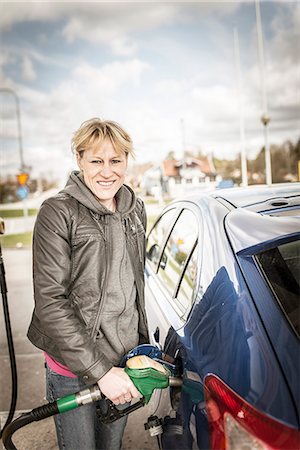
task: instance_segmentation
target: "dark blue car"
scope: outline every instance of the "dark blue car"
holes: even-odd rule
[[[150,403],[153,414],[162,419],[164,431],[159,440],[163,449],[228,449],[232,450],[253,449],[299,449],[300,399],[300,311],[299,307],[300,251],[300,182],[295,184],[226,189],[178,200],[165,207],[148,235],[145,278],[146,282],[146,306],[152,343],[161,348],[167,361],[175,365],[177,373],[183,377],[183,387],[157,391]]]

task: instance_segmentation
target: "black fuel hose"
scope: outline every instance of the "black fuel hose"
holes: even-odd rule
[[[0,288],[2,296],[3,309],[5,322],[7,341],[9,353],[10,362],[11,370],[12,390],[10,407],[8,416],[6,421],[3,427],[0,432],[0,438],[1,438],[5,427],[12,421],[15,412],[17,400],[17,392],[18,388],[17,375],[17,371],[15,353],[13,340],[11,326],[8,304],[7,295],[7,290],[4,265],[2,256],[1,243],[0,245]]]
[[[23,414],[5,427],[3,431],[3,442],[5,449],[10,450],[17,450],[12,440],[12,436],[16,431],[25,426],[33,422],[39,421],[51,416],[58,414],[59,412],[57,401],[46,404],[34,409],[31,411]]]
[[[40,421],[54,415],[66,412],[92,402],[98,401],[103,397],[97,383],[78,392],[67,395],[54,401],[33,409],[33,410],[23,414],[5,427],[3,433],[3,444],[7,450],[17,450],[12,441],[12,436],[16,431],[32,422]],[[117,420],[117,416],[115,420]]]

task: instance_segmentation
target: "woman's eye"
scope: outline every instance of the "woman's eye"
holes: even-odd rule
[[[115,164],[119,164],[121,161],[122,160],[115,159],[111,161],[113,162],[111,163]]]
[[[92,160],[91,163],[93,163],[94,165],[94,163],[98,164],[102,162],[101,160]]]

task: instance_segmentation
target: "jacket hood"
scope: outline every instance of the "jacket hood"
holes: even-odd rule
[[[98,214],[103,215],[108,215],[113,213],[99,202],[91,191],[84,182],[83,177],[79,171],[73,171],[70,176],[67,182],[66,186],[61,192],[65,193],[76,199],[80,203],[89,209]],[[134,193],[132,189],[128,186],[124,184],[118,191],[115,196],[117,205],[117,211],[124,215],[128,214],[135,208],[136,202],[136,198]]]

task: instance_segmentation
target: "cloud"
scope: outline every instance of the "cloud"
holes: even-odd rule
[[[204,4],[152,3],[127,3],[108,4],[48,2],[21,5],[3,19],[7,27],[14,26],[16,20],[53,22],[43,42],[36,42],[35,37],[25,46],[10,45],[2,59],[2,66],[23,67],[28,81],[37,74],[37,85],[6,77],[5,83],[20,93],[22,110],[25,157],[36,169],[59,171],[62,178],[74,163],[70,153],[70,140],[73,132],[86,118],[98,116],[119,121],[133,137],[138,162],[161,159],[172,149],[179,155],[182,150],[182,118],[184,122],[185,140],[188,149],[199,149],[225,157],[234,157],[239,150],[239,113],[234,64],[231,15],[238,7],[238,3],[227,3],[222,7],[218,1]],[[298,25],[299,8],[290,8],[287,14],[278,6],[278,19],[273,21],[271,37],[266,43],[267,81],[271,119],[270,128],[270,142],[281,142],[284,137],[294,137],[296,133],[295,116],[297,109],[299,78],[295,37]],[[243,89],[247,150],[253,155],[264,143],[261,123],[260,84],[256,53],[255,30],[253,22],[252,41],[246,32],[241,42]],[[189,34],[186,29],[205,22],[205,42],[187,40],[187,35],[199,38],[201,34],[193,28]],[[51,38],[60,34],[62,48],[58,52],[51,44]],[[58,75],[53,83],[43,79],[49,70]],[[214,15],[200,22],[204,15],[213,13]],[[229,15],[226,21],[219,20],[223,15]],[[45,48],[52,48],[53,53],[46,53]],[[64,59],[65,46],[69,52]],[[108,63],[96,64],[100,60]],[[43,72],[38,72],[42,65]]]
[[[4,31],[17,23],[24,22],[68,20],[66,31],[70,39],[82,36],[86,27],[80,27],[81,20],[85,24],[90,20],[90,29],[87,38],[89,39],[93,32],[95,37],[104,35],[103,33],[92,26],[100,22],[107,33],[112,25],[112,34],[116,33],[119,28],[123,32],[152,29],[162,25],[168,25],[183,20],[189,20],[197,13],[205,14],[214,13],[219,15],[230,14],[244,2],[222,0],[210,2],[204,1],[182,2],[140,0],[132,1],[122,0],[107,2],[98,1],[86,2],[67,1],[53,2],[49,1],[30,2],[26,0],[15,2],[3,0],[0,23]]]
[[[298,130],[300,127],[300,4],[297,2],[290,5],[285,9],[278,7],[278,11],[271,25],[274,33],[274,38],[270,41],[267,55],[266,68],[266,79],[269,104],[277,117],[281,116],[282,119],[287,118],[298,117]]]
[[[2,2],[1,7],[0,24],[3,31],[9,30],[14,24],[26,22],[47,21],[53,21],[58,19],[63,16],[70,7],[70,5],[57,3],[52,5],[48,2],[43,2],[39,3],[35,2],[25,2]]]
[[[5,65],[10,64],[14,62],[14,59],[11,54],[7,51],[3,49],[0,54],[0,67],[4,67]]]
[[[125,122],[124,118],[128,117],[127,104],[118,99],[128,89],[138,89],[143,76],[150,68],[149,64],[137,59],[133,59],[122,62],[114,62],[96,67],[85,62],[77,65],[71,72],[70,78],[63,80],[48,93],[31,88],[11,83],[12,88],[20,94],[20,98],[22,110],[22,127],[24,137],[24,155],[25,163],[33,166],[33,170],[52,170],[62,180],[71,166],[75,167],[71,157],[70,144],[71,136],[81,123],[88,118],[98,116]],[[8,121],[6,117],[4,126],[11,139],[16,138],[16,117],[11,117]]]
[[[37,129],[45,129],[46,124],[45,144],[51,135],[50,140],[54,139],[56,144],[61,139],[54,136],[66,136],[86,118],[96,116],[102,116],[105,110],[105,115],[112,113],[118,106],[117,98],[122,95],[122,91],[131,86],[138,86],[145,71],[149,69],[148,65],[142,61],[134,59],[124,62],[115,62],[98,67],[94,67],[86,63],[82,63],[74,68],[69,79],[64,80],[47,95],[47,103],[44,102],[43,96],[39,97],[36,94],[32,97],[27,126],[32,128],[29,135],[35,134]],[[37,122],[42,121],[44,125],[29,120],[30,114],[38,110],[39,115]],[[43,135],[39,137],[43,140]]]
[[[197,18],[212,14],[219,16],[230,14],[239,7],[240,2],[228,2],[224,1],[215,2],[155,2],[144,1],[129,2],[125,1],[111,2],[70,2],[66,1],[54,2],[45,1],[37,2],[5,2],[0,19],[0,25],[3,31],[8,30],[18,23],[35,22],[47,22],[62,21],[62,35],[70,43],[76,40],[84,40],[93,44],[104,43],[110,46],[113,53],[117,55],[133,56],[138,48],[133,36],[137,33],[144,32],[164,27],[197,21]]]
[[[277,64],[281,67],[287,67],[291,64],[297,64],[299,68],[300,60],[300,2],[291,2],[289,5],[288,1],[283,9],[279,2],[277,13],[273,19],[271,24],[271,28],[274,36],[270,44],[269,53],[272,55],[276,55]]]
[[[221,122],[221,119],[228,121],[236,118],[238,114],[238,108],[236,91],[233,87],[228,87],[224,85],[213,85],[208,89],[204,87],[199,87],[192,90],[192,98],[196,107],[201,109],[202,113],[208,120]]]
[[[27,81],[31,81],[35,80],[37,76],[35,71],[33,67],[33,64],[31,60],[28,56],[24,55],[22,59],[22,74],[23,78]]]
[[[133,59],[124,62],[116,61],[98,68],[93,67],[87,63],[79,64],[73,71],[73,78],[78,87],[81,85],[85,86],[85,91],[88,92],[99,91],[106,96],[109,94],[115,93],[122,85],[126,85],[126,83],[130,83],[135,86],[138,86],[141,80],[143,73],[150,68],[149,64],[137,59]]]
[[[112,40],[111,45],[113,54],[123,56],[129,57],[133,56],[137,53],[137,49],[138,47],[137,43],[132,40],[128,38],[119,37]]]

